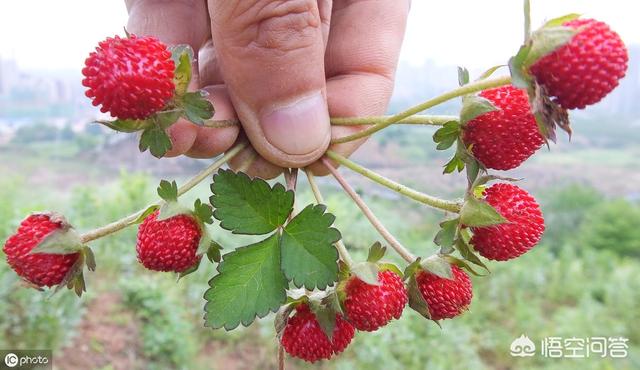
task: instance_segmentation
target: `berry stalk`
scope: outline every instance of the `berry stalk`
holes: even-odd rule
[[[461,206],[458,202],[445,200],[423,193],[396,182],[385,177],[352,161],[345,157],[331,150],[327,150],[326,156],[335,161],[375,182],[388,188],[400,194],[434,208],[456,213],[460,212]]]
[[[445,102],[454,98],[462,96],[495,87],[506,85],[511,83],[511,77],[506,76],[490,79],[485,79],[469,83],[433,98],[397,114],[388,117],[382,122],[357,133],[332,140],[331,144],[350,142],[365,137],[369,136],[391,125],[425,110]]]
[[[314,176],[310,171],[305,171],[307,178],[308,182],[316,200],[318,204],[326,204],[321,193]],[[354,262],[351,256],[342,240],[338,240],[335,244],[341,259],[350,267],[354,264]]]
[[[100,238],[119,231],[134,224],[143,213],[151,206],[160,206],[164,201],[159,201],[140,210],[126,217],[104,226],[87,232],[81,235],[82,243],[86,243]],[[248,145],[245,143],[240,143],[231,149],[219,159],[203,170],[188,181],[178,189],[178,196],[186,193],[209,176],[236,155]]]
[[[403,259],[409,263],[415,262],[416,257],[409,251],[390,233],[373,213],[364,201],[347,182],[344,178],[325,157],[321,160],[325,166],[339,183],[343,188],[345,192],[349,195],[372,225],[378,232],[391,246]]]
[[[397,124],[422,125],[441,126],[450,121],[458,121],[460,117],[451,115],[412,115],[394,123]],[[372,116],[368,117],[334,117],[330,119],[331,125],[340,126],[378,125],[386,122],[391,116]],[[205,121],[203,127],[218,128],[230,127],[240,125],[239,119],[217,120],[210,119]]]

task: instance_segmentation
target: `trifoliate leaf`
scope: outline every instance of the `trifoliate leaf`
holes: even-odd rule
[[[386,247],[382,246],[383,245],[379,242],[375,242],[369,249],[367,260],[369,262],[375,263],[381,260],[384,256],[386,252]]]
[[[112,121],[100,120],[96,120],[95,122],[102,125],[119,132],[127,133],[131,133],[139,131],[147,128],[152,126],[152,122],[149,120],[140,120],[126,119],[124,120],[118,119]]]
[[[434,243],[439,246],[444,248],[451,247],[454,243],[455,238],[457,230],[459,223],[459,219],[457,218],[451,220],[447,220],[440,223],[440,229],[436,235],[434,239]]]
[[[488,203],[473,196],[468,196],[462,208],[460,214],[460,221],[464,226],[479,227],[485,227],[504,223],[508,221],[490,205]]]
[[[462,67],[458,66],[458,80],[460,87],[469,83],[470,79],[469,71],[464,67]]]
[[[189,45],[181,44],[169,48],[172,54],[172,58],[175,64],[174,77],[173,81],[175,86],[176,95],[179,96],[183,95],[186,91],[191,79],[192,69],[193,51]]]
[[[446,123],[434,133],[433,138],[434,142],[438,143],[437,148],[439,150],[445,150],[451,147],[455,143],[458,138],[460,134],[460,124],[456,121],[451,121]]]
[[[380,286],[380,282],[378,280],[378,268],[375,263],[367,262],[360,262],[351,267],[351,271],[353,275],[354,275],[367,284],[376,286]]]
[[[178,187],[176,181],[170,182],[166,180],[161,180],[161,181],[157,189],[157,192],[160,198],[168,202],[173,201],[177,201],[178,197]]]
[[[308,289],[323,289],[337,281],[338,267],[338,252],[333,244],[341,238],[340,232],[336,229],[331,227],[335,219],[333,215],[325,212],[327,206],[321,205],[310,205],[306,207],[287,224],[283,231],[281,239],[282,253],[282,268],[287,277],[297,287],[303,286]]]
[[[463,99],[463,105],[460,112],[460,124],[463,125],[477,117],[483,114],[493,111],[498,110],[493,103],[487,99],[476,95],[466,95]]]
[[[64,227],[53,231],[43,238],[41,242],[34,248],[30,252],[30,254],[44,253],[49,254],[69,254],[76,253],[83,249],[83,245],[80,236],[72,227]]]
[[[220,170],[213,178],[211,189],[213,194],[210,198],[210,202],[215,209],[213,215],[217,220],[221,221],[221,227],[231,231],[235,234],[259,235],[268,233],[283,225],[292,210],[294,198],[294,192],[285,190],[283,185],[277,184],[272,187],[265,181],[257,178],[251,180],[244,172],[236,173],[230,170]]]
[[[212,118],[214,114],[214,109],[213,105],[206,97],[208,94],[203,89],[198,91],[185,93],[180,100],[179,103],[183,109],[183,116],[188,120],[197,125],[203,125],[205,121]]]
[[[440,277],[452,280],[453,278],[453,273],[450,264],[438,255],[434,255],[429,257],[422,261],[421,266],[424,270],[429,272]]]
[[[165,131],[165,130],[158,126],[152,126],[144,130],[141,136],[139,144],[139,150],[143,152],[149,149],[152,155],[157,158],[162,158],[172,147],[171,140]]]
[[[237,249],[223,256],[223,260],[217,267],[219,274],[213,277],[209,282],[210,287],[203,296],[207,302],[205,306],[205,327],[233,329],[239,325],[248,326],[258,317],[264,317],[270,312],[276,312],[286,300],[287,281],[280,268],[280,250],[276,233],[266,239],[257,243]]]

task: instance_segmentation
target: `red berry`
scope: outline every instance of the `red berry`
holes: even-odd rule
[[[350,323],[343,319],[340,315],[336,315],[336,323],[331,342],[321,328],[315,316],[306,304],[297,305],[295,315],[288,319],[281,339],[281,343],[285,350],[290,356],[300,358],[311,363],[324,359],[330,359],[332,355],[341,353],[348,345],[351,341],[355,333],[355,329]]]
[[[506,183],[496,183],[484,191],[485,200],[499,212],[508,222],[490,227],[478,227],[472,228],[474,234],[471,240],[473,247],[485,258],[502,261],[518,257],[534,247],[539,241],[545,229],[544,220],[541,210],[535,199],[526,191],[512,184]]]
[[[416,278],[420,292],[427,303],[430,315],[432,320],[438,320],[452,318],[459,315],[467,310],[472,300],[472,284],[468,275],[457,266],[452,265],[453,279],[444,278],[424,271],[420,271]]]
[[[378,272],[378,276],[379,286],[370,285],[355,276],[349,280],[346,286],[346,291],[347,297],[344,302],[346,313],[350,323],[354,325],[356,329],[363,331],[374,331],[385,325],[393,319],[399,319],[408,300],[407,291],[400,276],[391,271],[387,270]]]
[[[82,82],[83,86],[87,87],[86,96],[91,98],[94,106],[102,105],[101,112],[110,112],[111,116],[123,119],[144,119],[164,108],[173,95],[175,87],[173,81],[175,64],[171,58],[171,54],[166,45],[152,37],[137,37],[133,35],[129,38],[108,38],[100,43],[95,52],[92,52],[86,60],[82,72],[85,77]]]
[[[628,60],[628,53],[626,47],[618,34],[611,30],[607,24],[591,19],[577,19],[564,23],[564,27],[583,28],[566,44],[540,59],[530,67],[530,71],[537,81],[546,88],[548,95],[555,96],[558,104],[566,109],[584,108],[585,106],[597,103],[615,88],[626,73]]]
[[[475,158],[488,168],[500,170],[509,170],[517,167],[532,155],[543,145],[544,139],[540,133],[534,116],[531,111],[527,93],[523,90],[509,85],[483,91],[479,94],[490,101],[496,106],[497,110],[483,114],[468,122],[463,128],[463,140],[466,146],[472,145],[472,152]]]
[[[65,254],[50,254],[40,253],[30,254],[31,250],[35,247],[48,235],[55,230],[62,228],[62,221],[53,221],[48,214],[32,214],[22,221],[16,233],[11,236],[6,242],[3,249],[9,265],[19,276],[39,287],[49,287],[60,284],[79,257],[79,253]]]
[[[158,271],[164,271],[183,272],[196,264],[201,259],[196,254],[202,233],[199,224],[192,216],[182,214],[157,222],[158,210],[144,220],[139,229],[136,248],[139,261],[148,269]]]

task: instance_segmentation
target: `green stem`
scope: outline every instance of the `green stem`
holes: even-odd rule
[[[318,204],[325,204],[323,197],[317,184],[315,180],[315,176],[310,172],[312,171],[305,170],[310,187]],[[342,240],[339,240],[335,245],[341,258],[349,267],[353,266],[354,262],[351,256]]]
[[[411,263],[417,258],[409,251],[390,233],[373,213],[364,201],[347,182],[344,178],[333,166],[327,158],[322,158],[322,162],[340,184],[343,188],[345,192],[349,195],[372,225],[379,233],[402,258],[409,263]]]
[[[331,150],[327,150],[326,156],[340,164],[368,178],[373,181],[405,196],[434,208],[456,213],[460,212],[461,206],[458,202],[450,201],[441,199],[418,191],[396,182],[385,177],[352,161],[345,157]]]
[[[87,232],[81,235],[81,239],[83,243],[86,243],[100,238],[119,231],[134,224],[137,219],[150,207],[155,206],[160,206],[164,201],[159,201],[148,206],[128,216],[104,226]],[[218,169],[236,155],[248,145],[245,143],[240,143],[231,149],[219,159],[203,170],[188,181],[178,189],[178,194],[179,196],[189,191]]]
[[[394,123],[398,124],[419,125],[425,125],[440,126],[450,121],[458,121],[459,117],[450,115],[414,115]],[[369,117],[335,117],[330,120],[332,125],[341,126],[375,125],[384,123],[392,116],[373,116]],[[240,125],[240,121],[236,119],[231,119],[227,120],[206,120],[203,126],[211,128],[218,128],[231,127]]]
[[[490,79],[486,79],[470,83],[455,89],[422,103],[392,116],[388,117],[385,121],[353,134],[332,140],[333,144],[353,141],[365,137],[369,136],[397,122],[407,118],[425,110],[457,97],[484,90],[508,84],[511,82],[511,78],[508,76]]]

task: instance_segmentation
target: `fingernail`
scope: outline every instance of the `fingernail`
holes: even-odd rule
[[[260,123],[267,141],[280,150],[290,155],[300,155],[310,153],[327,144],[330,133],[330,123],[327,105],[321,93],[318,93],[305,97],[294,102],[271,111],[261,116]]]

